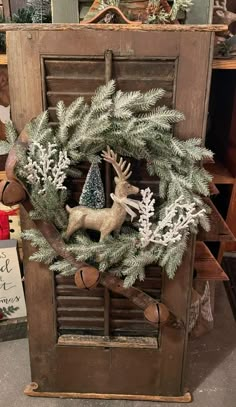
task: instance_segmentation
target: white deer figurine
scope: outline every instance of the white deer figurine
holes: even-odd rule
[[[131,206],[139,210],[139,201],[134,200],[127,198],[130,195],[139,193],[139,188],[129,184],[127,180],[129,179],[132,173],[130,170],[130,164],[126,165],[126,161],[121,157],[118,163],[117,156],[108,146],[107,151],[103,151],[102,157],[106,162],[111,163],[117,174],[114,180],[116,185],[115,189],[115,193],[110,195],[114,202],[111,208],[97,209],[93,209],[82,206],[71,208],[67,205],[66,209],[69,214],[69,221],[66,233],[66,237],[69,238],[76,230],[83,229],[88,229],[100,231],[100,242],[113,231],[120,232],[121,227],[125,220],[127,213],[133,218],[136,215],[130,207]]]

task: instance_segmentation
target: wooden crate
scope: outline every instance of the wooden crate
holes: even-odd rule
[[[170,325],[161,327],[159,331],[146,324],[138,311],[122,298],[112,295],[107,301],[101,286],[92,292],[82,291],[76,288],[70,279],[55,278],[45,265],[26,261],[32,251],[30,244],[25,244],[25,277],[28,314],[32,380],[37,383],[26,390],[26,394],[65,397],[120,398],[150,400],[168,400],[189,401],[189,395],[185,396],[185,365],[188,336],[188,324],[194,254],[194,243],[191,239],[187,252],[174,280],[169,280],[164,273],[160,276],[159,269],[154,266],[150,269],[143,289],[160,299],[183,323],[182,329]],[[55,104],[62,98],[67,105],[79,96],[84,95],[89,99],[93,94],[96,87],[104,83],[105,73],[104,54],[109,48],[113,53],[112,73],[121,90],[140,90],[145,91],[154,87],[164,87],[167,91],[166,103],[185,113],[186,121],[175,127],[175,135],[180,138],[203,137],[205,133],[207,105],[213,43],[215,27],[147,26],[93,26],[85,27],[77,25],[51,26],[41,26],[26,27],[8,33],[8,57],[13,120],[18,130],[22,129],[27,121],[41,112],[44,108],[49,108],[51,121],[55,122]],[[138,185],[147,182],[145,173],[138,163],[134,169],[133,181]],[[22,222],[24,229],[35,226],[23,210]],[[81,185],[74,185],[74,194],[78,197]],[[151,187],[157,190],[157,180],[153,179]],[[35,85],[25,87],[25,78]],[[216,228],[212,236],[217,237],[220,229]],[[104,337],[108,328],[110,339]]]
[[[25,338],[27,337],[27,319],[25,318],[17,318],[19,319],[13,318],[15,319],[3,320],[5,321],[0,321],[0,342],[8,341],[13,340]]]

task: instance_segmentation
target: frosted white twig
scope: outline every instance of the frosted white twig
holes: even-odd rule
[[[66,177],[66,170],[69,168],[70,160],[67,156],[67,151],[59,151],[59,156],[56,147],[57,145],[52,143],[48,143],[47,148],[43,147],[39,142],[33,142],[29,148],[29,154],[27,158],[27,164],[25,168],[27,175],[28,173],[27,179],[30,184],[35,185],[39,187],[39,193],[43,195],[46,191],[46,185],[50,183],[55,186],[57,190],[67,189],[63,184]]]
[[[149,188],[141,191],[142,197],[142,201],[140,204],[139,232],[141,237],[140,239],[142,247],[146,247],[148,244],[153,243],[166,246],[170,243],[175,243],[181,240],[184,232],[201,217],[206,213],[205,208],[197,212],[195,203],[184,203],[184,197],[180,196],[176,201],[165,209],[165,215],[163,219],[157,223],[157,227],[153,230],[151,221],[150,220],[154,213],[154,208],[155,200],[152,198],[153,194]]]
[[[154,209],[155,199],[152,199],[153,194],[150,189],[151,188],[148,188],[144,190],[141,190],[142,200],[139,206],[140,206],[139,211],[141,215],[140,216],[139,221],[140,225],[139,232],[141,236],[141,242],[143,247],[147,246],[149,244],[151,237],[152,239],[153,232],[151,228],[153,224],[149,221],[154,214]]]

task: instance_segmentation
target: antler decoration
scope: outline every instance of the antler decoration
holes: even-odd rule
[[[128,163],[126,170],[125,168],[126,164],[126,160],[125,162],[121,156],[119,162],[117,160],[117,155],[113,150],[112,151],[108,145],[107,150],[102,152],[102,157],[106,162],[111,163],[117,174],[119,179],[124,181],[128,179],[129,179],[132,174],[132,171],[129,171],[131,166],[130,162],[129,165]]]

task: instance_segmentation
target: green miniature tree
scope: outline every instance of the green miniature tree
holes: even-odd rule
[[[104,189],[102,181],[99,167],[97,163],[93,163],[90,168],[85,182],[81,196],[79,201],[80,205],[92,208],[100,209],[104,207],[105,205],[105,198]]]

